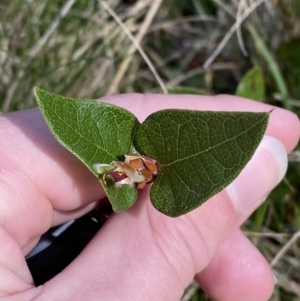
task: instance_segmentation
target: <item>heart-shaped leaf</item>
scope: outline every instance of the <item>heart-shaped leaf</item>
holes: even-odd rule
[[[38,104],[45,119],[50,129],[58,141],[71,152],[79,158],[99,179],[113,207],[114,211],[119,212],[127,209],[134,203],[137,197],[137,191],[134,186],[126,185],[116,188],[112,186],[107,186],[94,168],[94,164],[99,163],[105,163],[110,164],[112,161],[121,159],[124,155],[133,151],[132,141],[136,128],[139,124],[135,116],[125,109],[109,104],[93,100],[72,99],[64,97],[36,88],[34,91]]]
[[[151,188],[150,197],[153,204],[157,209],[167,215],[175,217],[186,213],[196,208],[211,197],[220,191],[234,180],[252,157],[263,136],[268,123],[269,113],[223,112],[178,110],[172,109],[157,112],[151,115],[139,126],[135,140],[135,145],[137,149],[156,159],[160,165],[160,173]]]

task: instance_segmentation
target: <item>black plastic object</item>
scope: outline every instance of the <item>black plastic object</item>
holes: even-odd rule
[[[76,220],[72,220],[64,224],[54,228],[52,228],[41,237],[39,242],[33,250],[26,256],[26,260],[34,281],[37,286],[42,284],[49,280],[64,269],[69,264],[75,259],[103,224],[107,217],[98,213],[96,209],[90,213]]]

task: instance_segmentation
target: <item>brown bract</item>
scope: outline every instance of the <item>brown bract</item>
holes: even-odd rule
[[[137,153],[131,153],[125,156],[125,161],[113,161],[110,165],[116,168],[112,171],[108,172],[103,175],[103,179],[106,184],[111,180],[115,186],[128,185],[135,185],[137,189],[143,189],[147,184],[152,182],[155,178],[159,171],[158,166],[156,160],[152,158],[147,156],[143,156]]]

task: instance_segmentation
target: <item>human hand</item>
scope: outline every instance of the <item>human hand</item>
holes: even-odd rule
[[[149,187],[142,191],[136,204],[126,212],[113,215],[78,257],[61,273],[40,287],[35,287],[23,256],[33,248],[41,235],[51,227],[80,216],[97,206],[105,195],[98,181],[79,160],[58,144],[51,134],[37,109],[14,113],[0,116],[0,257],[0,300],[178,300],[193,277],[214,300],[230,301],[267,300],[274,289],[274,280],[271,269],[264,258],[238,228],[262,202],[267,195],[282,178],[286,170],[287,160],[286,152],[290,152],[299,140],[300,126],[298,118],[290,112],[277,108],[271,114],[266,135],[254,156],[236,180],[223,191],[195,210],[178,218],[167,217],[153,208],[149,199]],[[151,112],[173,107],[188,109],[230,111],[269,111],[274,107],[231,96],[208,97],[175,95],[144,95],[133,94],[114,96],[103,99],[132,111],[142,122]]]

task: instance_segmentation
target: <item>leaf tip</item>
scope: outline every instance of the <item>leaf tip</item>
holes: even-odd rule
[[[39,102],[40,98],[39,97],[42,90],[43,89],[37,88],[39,87],[34,87],[33,92],[34,92],[34,96],[35,96],[37,102]]]
[[[34,86],[33,91],[36,96],[40,90],[40,88],[36,87],[35,88]]]

